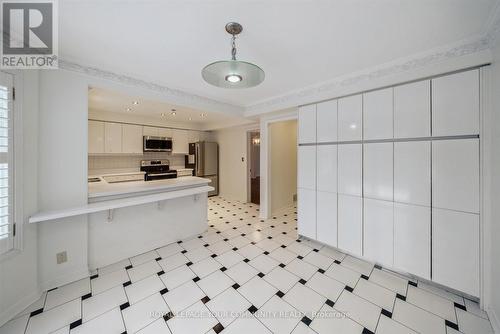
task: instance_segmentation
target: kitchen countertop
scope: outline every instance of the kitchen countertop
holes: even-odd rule
[[[121,196],[137,196],[152,193],[156,193],[176,190],[206,185],[212,180],[193,176],[186,176],[183,177],[150,181],[135,181],[125,182],[109,183],[105,181],[89,183],[88,186],[88,199],[97,199],[102,197]]]

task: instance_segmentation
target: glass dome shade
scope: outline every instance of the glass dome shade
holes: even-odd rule
[[[205,66],[202,71],[202,78],[208,83],[215,86],[223,88],[247,88],[256,86],[263,82],[265,77],[264,71],[258,66],[251,63],[237,60],[229,60],[225,61],[218,61]]]

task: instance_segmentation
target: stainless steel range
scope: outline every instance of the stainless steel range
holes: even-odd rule
[[[177,178],[177,170],[170,170],[169,165],[169,160],[141,160],[141,166],[140,170],[145,172],[145,181],[149,181],[162,179]]]

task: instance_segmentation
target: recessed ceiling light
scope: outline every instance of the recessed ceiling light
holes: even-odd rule
[[[201,113],[201,117],[206,117],[206,113]]]
[[[138,105],[139,103],[139,101],[133,101],[133,103],[132,101],[133,105]]]
[[[165,113],[161,113],[161,117],[165,117],[166,116]]]
[[[171,113],[172,116],[176,116],[176,112],[175,111]]]
[[[127,108],[126,109],[127,112],[129,112],[133,110],[129,107]]]
[[[189,117],[189,121],[193,120],[192,119],[192,117]]]

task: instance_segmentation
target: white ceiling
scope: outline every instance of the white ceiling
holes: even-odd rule
[[[494,10],[495,0],[290,0],[162,0],[127,1],[109,0],[65,0],[59,2],[60,57],[65,60],[133,77],[235,105],[245,106],[344,75],[475,36],[481,33]],[[231,90],[212,87],[201,79],[201,69],[207,64],[217,60],[228,59],[230,55],[229,35],[224,31],[224,24],[233,20],[242,23],[244,30],[237,43],[239,59],[254,62],[265,70],[266,78],[263,84],[251,89]]]

